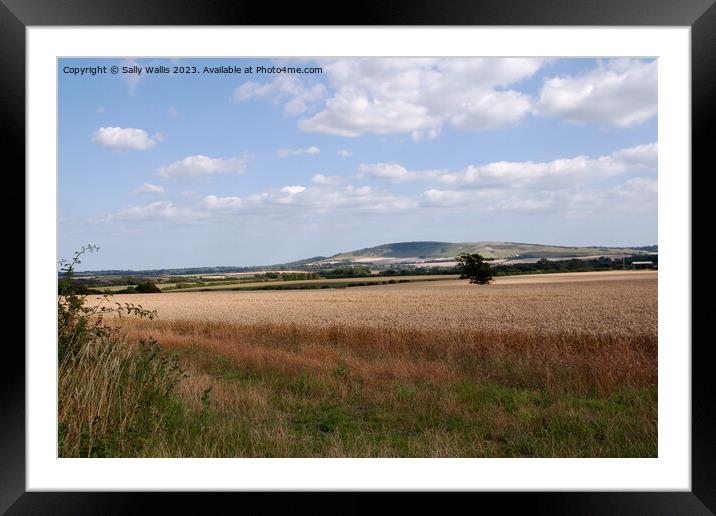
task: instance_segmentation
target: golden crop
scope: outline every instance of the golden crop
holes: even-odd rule
[[[513,332],[511,331],[555,334],[586,333],[596,335],[623,336],[646,335],[655,337],[657,333],[657,272],[606,273],[562,274],[505,277],[488,286],[469,285],[466,280],[454,280],[321,290],[225,292],[199,292],[123,295],[114,299],[138,304],[157,311],[160,320],[213,321],[240,324],[289,324],[314,327],[398,328],[416,330]]]

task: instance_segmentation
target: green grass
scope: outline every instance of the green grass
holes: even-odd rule
[[[171,291],[173,292],[206,291],[265,290],[290,290],[332,288],[344,288],[358,286],[382,285],[420,281],[431,281],[456,279],[459,275],[417,275],[413,276],[398,276],[394,277],[382,276],[351,278],[341,278],[306,280],[278,280],[259,282],[227,283],[184,288]]]
[[[214,356],[199,348],[188,348],[180,356],[197,368],[197,374],[209,376],[212,390],[198,389],[192,404],[173,396],[163,407],[163,431],[139,448],[130,448],[134,456],[225,457],[316,457],[339,456],[368,457],[654,457],[657,452],[656,425],[656,388],[618,391],[607,396],[557,394],[538,389],[515,388],[489,382],[477,383],[466,381],[440,384],[387,382],[380,393],[368,392],[360,382],[354,380],[344,364],[338,364],[330,377],[315,378],[305,373],[290,375],[252,373],[228,359]],[[213,397],[222,398],[226,393],[260,392],[261,402],[242,405],[240,411],[223,408]],[[110,442],[100,449],[115,457]]]

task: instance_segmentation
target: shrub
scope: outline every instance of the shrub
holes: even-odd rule
[[[86,343],[98,339],[113,336],[116,332],[113,328],[103,323],[104,316],[109,313],[113,313],[119,316],[133,315],[141,318],[155,318],[156,312],[145,310],[140,306],[129,303],[115,303],[112,307],[108,301],[112,294],[103,294],[99,302],[93,306],[89,306],[85,303],[87,295],[82,293],[73,283],[74,271],[76,266],[81,263],[80,258],[83,254],[99,250],[97,246],[89,245],[82,247],[80,251],[75,252],[72,261],[61,260],[60,265],[61,278],[58,283],[58,357],[60,361],[68,354],[74,353]]]
[[[154,283],[148,282],[143,282],[135,287],[135,292],[140,293],[162,293],[161,289],[157,287]]]
[[[321,275],[326,278],[345,278],[364,277],[371,276],[371,270],[365,266],[357,265],[359,266],[347,267],[341,267],[326,271],[322,271]]]
[[[131,316],[153,319],[157,313],[129,303],[108,305],[109,294],[103,295],[99,302],[91,307],[86,304],[86,295],[81,294],[72,284],[74,270],[84,253],[99,250],[96,246],[89,245],[76,252],[72,260],[60,262],[61,278],[58,285],[58,453],[63,457],[133,456],[152,443],[152,438],[163,433],[156,430],[171,418],[163,417],[178,405],[173,390],[183,374],[175,357],[164,354],[153,339],[144,340],[137,344],[128,343],[116,327],[105,324],[102,319],[108,312],[120,317]]]

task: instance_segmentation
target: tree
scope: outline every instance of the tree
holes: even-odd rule
[[[461,279],[469,278],[471,284],[489,284],[492,280],[492,271],[489,263],[492,259],[483,257],[482,255],[475,253],[464,253],[455,258],[461,270]]]
[[[141,283],[134,288],[137,293],[161,293],[162,291],[153,283],[147,281]]]

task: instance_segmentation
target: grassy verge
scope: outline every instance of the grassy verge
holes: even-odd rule
[[[656,342],[646,337],[600,341],[592,339],[486,335],[451,335],[347,329],[315,329],[292,326],[252,327],[214,323],[152,321],[124,323],[123,330],[131,342],[152,333],[166,350],[176,355],[185,374],[151,420],[162,423],[133,441],[136,445],[101,449],[113,456],[191,457],[651,457],[657,454]]]
[[[164,354],[154,342],[129,343],[115,338],[97,339],[83,343],[72,357],[65,357],[60,363],[58,393],[58,448],[60,457],[124,457],[141,456],[164,439],[176,424],[176,414],[182,411],[183,403],[174,392],[183,375],[175,357]]]
[[[488,381],[476,382],[465,380],[442,383],[389,381],[384,385],[379,397],[366,392],[360,381],[350,377],[350,370],[337,366],[333,377],[318,377],[306,373],[275,375],[250,374],[229,363],[208,359],[204,373],[195,373],[194,386],[184,386],[183,396],[192,407],[169,435],[169,441],[163,449],[147,450],[149,455],[216,457],[651,457],[656,455],[656,388],[620,389],[609,395],[558,394],[542,389],[511,387]],[[211,387],[208,410],[201,412],[201,397]]]

